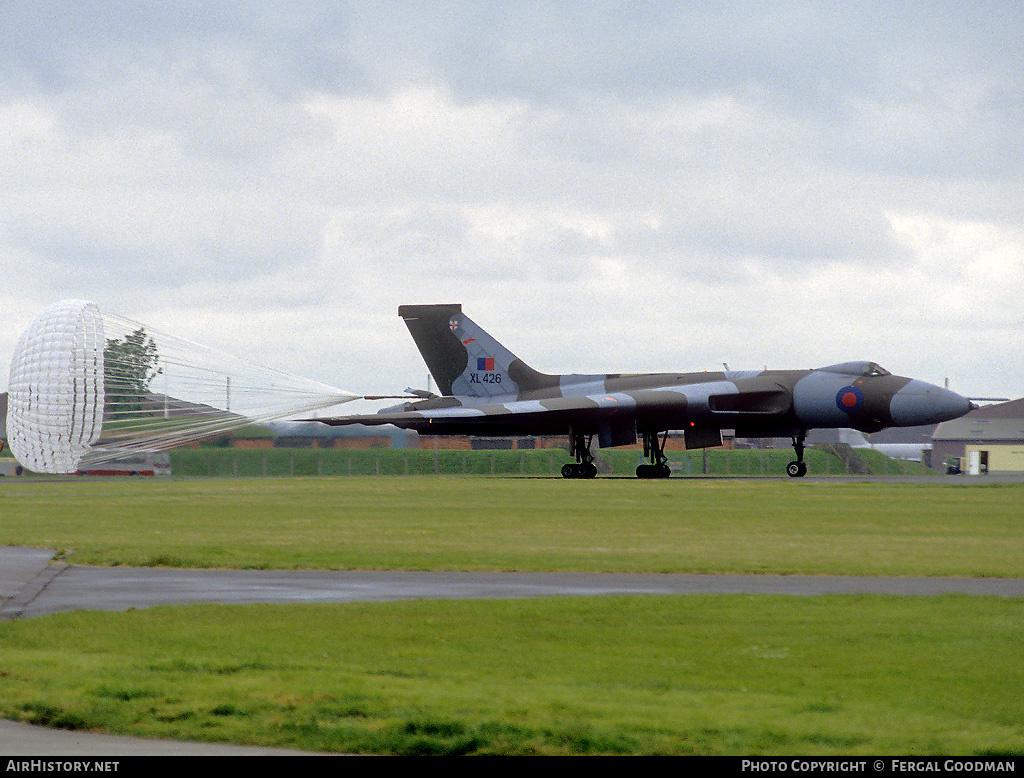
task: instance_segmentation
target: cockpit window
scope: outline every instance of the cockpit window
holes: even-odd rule
[[[826,372],[865,377],[872,376],[886,376],[891,374],[886,370],[876,363],[872,362],[857,362],[850,362],[833,365],[821,368],[822,371]]]
[[[888,371],[876,363],[872,362],[869,363],[870,367],[870,372],[866,375],[875,376],[886,376],[890,375],[889,371]]]

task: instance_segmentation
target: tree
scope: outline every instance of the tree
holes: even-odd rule
[[[127,413],[141,411],[152,380],[159,372],[157,366],[158,356],[156,344],[152,337],[148,337],[141,327],[122,339],[107,339],[104,351],[104,388],[106,396],[106,414],[115,418],[123,418]]]

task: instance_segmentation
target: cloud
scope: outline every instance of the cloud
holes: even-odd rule
[[[906,327],[915,321],[933,323],[945,322],[947,326],[966,328],[979,326],[996,330],[1024,332],[1024,308],[1020,305],[1018,292],[1024,285],[1024,226],[940,218],[924,214],[888,214],[895,239],[910,251],[915,260],[912,272],[903,274],[919,286],[912,298],[919,303],[907,315]]]
[[[948,375],[977,392],[1021,395],[1021,236],[1024,172],[1017,146],[1024,126],[1022,12],[1010,3],[851,3],[828,10],[815,3],[464,3],[153,3],[131,6],[98,1],[4,8],[5,62],[0,68],[0,260],[7,269],[0,357],[8,354],[29,313],[63,297],[86,297],[166,331],[260,358],[328,383],[372,393],[422,381],[423,367],[395,313],[399,303],[463,302],[468,313],[540,369],[573,371],[690,369],[720,365],[802,367],[865,357],[935,380]]]

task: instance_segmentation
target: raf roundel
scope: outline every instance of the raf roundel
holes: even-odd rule
[[[864,404],[864,396],[862,392],[859,388],[852,386],[848,386],[839,390],[836,396],[836,404],[839,409],[844,412],[850,414],[854,413],[862,409]]]

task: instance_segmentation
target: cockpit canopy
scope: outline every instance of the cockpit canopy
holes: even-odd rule
[[[828,366],[819,369],[820,371],[845,375],[866,377],[871,376],[887,376],[891,374],[875,362],[859,361],[852,361]]]

